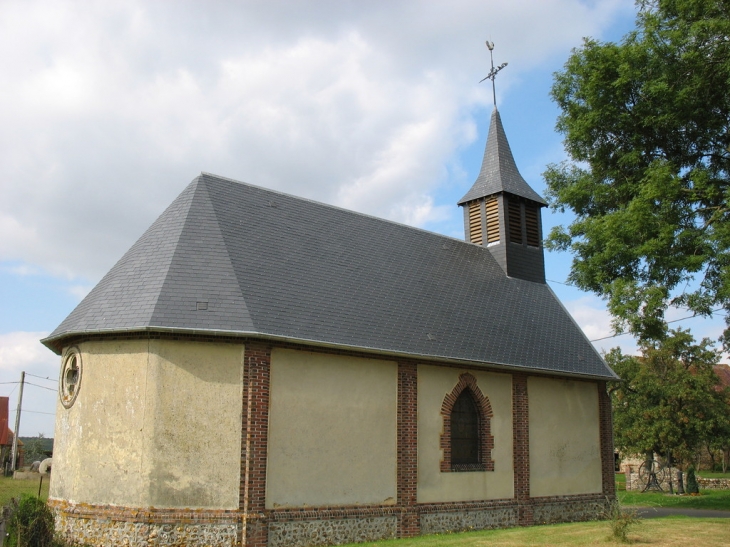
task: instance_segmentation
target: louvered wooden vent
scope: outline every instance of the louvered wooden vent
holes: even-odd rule
[[[481,201],[473,201],[468,204],[469,218],[469,234],[470,242],[476,244],[481,245],[483,241],[483,238],[481,222]]]
[[[533,205],[525,204],[526,235],[527,245],[535,247],[540,247],[539,228],[538,220],[539,216],[538,208]]]
[[[486,199],[486,213],[487,235],[487,243],[493,243],[498,242],[500,238],[499,233],[499,226],[498,203],[496,197],[491,197]]]
[[[522,240],[521,209],[520,202],[515,200],[508,200],[508,215],[509,237],[509,242],[521,244]]]

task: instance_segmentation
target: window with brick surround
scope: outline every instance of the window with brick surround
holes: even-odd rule
[[[445,398],[442,404],[441,412],[444,423],[441,439],[441,447],[443,454],[441,465],[441,472],[486,471],[494,471],[494,463],[491,457],[494,441],[491,431],[491,419],[493,415],[489,400],[479,388],[475,377],[468,373],[460,375],[458,383]]]
[[[480,421],[476,405],[469,389],[465,389],[458,397],[451,411],[451,458],[452,464],[479,464],[479,437]]]

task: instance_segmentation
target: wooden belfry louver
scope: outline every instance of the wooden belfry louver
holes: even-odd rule
[[[487,246],[507,275],[535,282],[545,283],[540,209],[547,204],[527,183],[518,171],[505,134],[497,107],[493,111],[481,170],[473,186],[458,203],[464,210],[465,233],[467,241],[479,245]]]

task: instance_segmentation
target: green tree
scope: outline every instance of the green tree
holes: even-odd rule
[[[718,390],[718,379],[712,368],[719,360],[719,353],[711,347],[711,341],[704,338],[698,345],[687,330],[672,330],[662,342],[643,344],[641,357],[624,356],[617,347],[606,356],[607,361],[624,380],[612,388],[612,396],[615,445],[627,453],[646,453],[671,454],[674,461],[690,461],[698,446],[713,438],[719,427],[724,427],[728,413],[728,390]]]
[[[553,209],[573,211],[575,219],[569,226],[552,229],[547,242],[548,248],[570,251],[574,257],[569,279],[577,286],[605,297],[617,331],[626,329],[644,339],[660,339],[667,331],[664,314],[668,306],[685,307],[699,315],[709,316],[720,307],[730,312],[730,92],[730,2],[726,0],[640,0],[635,29],[617,43],[603,43],[590,39],[573,51],[562,72],[556,73],[551,95],[561,110],[557,123],[571,161],[549,166],[545,174],[548,198]],[[725,346],[730,348],[730,327],[724,333]]]
[[[29,465],[35,461],[42,461],[47,457],[45,453],[43,441],[44,437],[44,433],[39,433],[38,436],[33,438],[25,443],[24,448],[24,457],[26,465]]]

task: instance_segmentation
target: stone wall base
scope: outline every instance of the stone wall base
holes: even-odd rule
[[[604,497],[589,496],[576,498],[565,496],[567,497],[537,498],[532,500],[533,508],[533,518],[535,524],[548,524],[570,522],[576,522],[605,519],[610,501]]]
[[[521,513],[531,515],[530,521],[539,524],[603,519],[609,500],[598,494],[530,499],[520,505],[513,499],[457,503],[422,504],[407,508],[391,506],[384,507],[310,508],[303,510],[268,511],[255,519],[262,527],[261,545],[272,547],[308,547],[372,541],[403,536],[403,514],[412,515],[418,524],[414,529],[426,534],[513,527],[519,525]],[[117,547],[239,547],[243,535],[244,515],[241,511],[135,508],[78,504],[51,500],[49,504],[55,512],[57,531],[71,543]]]
[[[281,522],[273,522],[269,523],[268,543],[269,547],[300,547],[332,545],[391,539],[397,537],[397,516],[387,516],[385,517],[372,517]]]
[[[518,523],[518,515],[517,506],[511,507],[498,507],[493,509],[471,510],[462,510],[421,514],[420,527],[422,534],[430,534],[499,528],[515,527]]]
[[[49,505],[55,513],[55,526],[58,533],[71,543],[82,545],[102,545],[106,547],[176,547],[191,546],[232,547],[240,545],[239,540],[241,536],[241,518],[238,511],[137,508],[129,508],[114,506],[94,506],[49,500]]]

